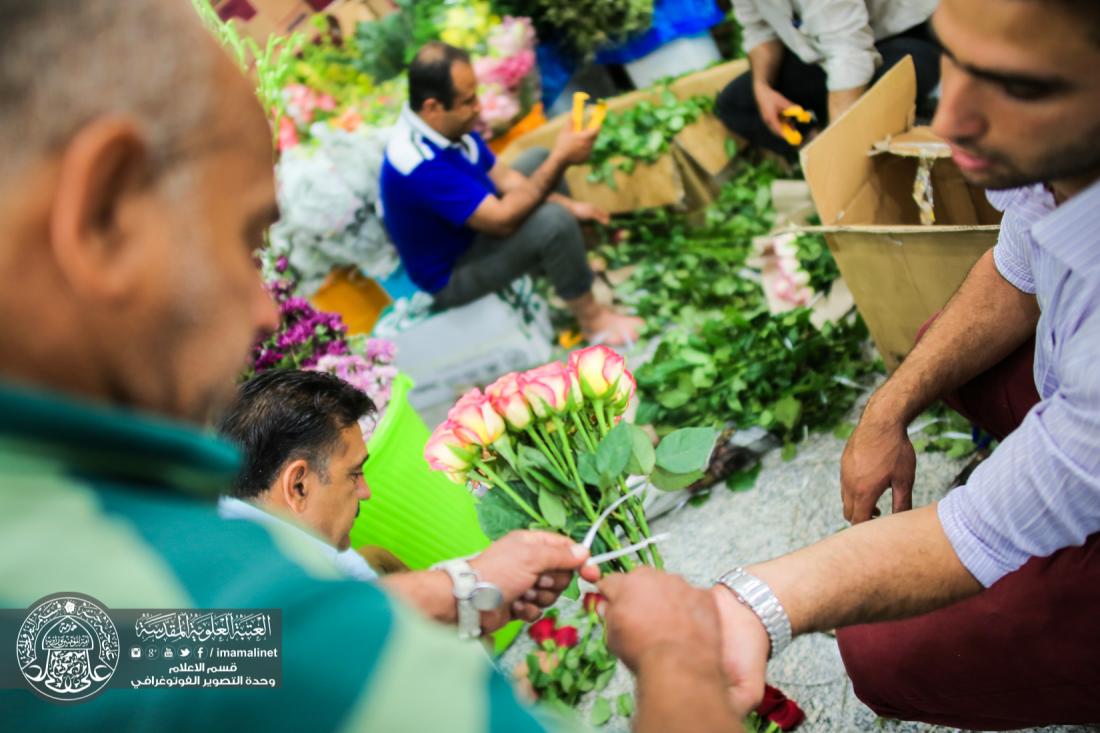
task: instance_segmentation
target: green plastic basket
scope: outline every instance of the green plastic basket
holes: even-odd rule
[[[407,397],[413,381],[402,373],[395,378],[391,398],[384,415],[368,442],[368,459],[364,467],[364,478],[371,490],[371,499],[361,504],[361,511],[350,533],[352,546],[356,548],[366,545],[378,546],[389,550],[413,570],[423,569],[443,560],[475,554],[491,543],[480,528],[473,498],[468,491],[452,482],[441,473],[430,469],[422,454],[431,432],[409,403]],[[513,622],[494,633],[494,644],[497,654],[506,649],[522,629],[522,622]]]
[[[407,396],[412,384],[411,379],[402,373],[395,378],[391,399],[380,422],[368,442],[368,459],[364,467],[364,477],[371,491],[371,498],[362,504],[360,514],[350,533],[352,546],[374,545],[387,549],[414,570],[423,569],[443,560],[474,554],[487,547],[489,540],[479,527],[473,498],[468,491],[452,482],[442,473],[431,470],[422,454],[430,434],[429,429],[408,402]]]

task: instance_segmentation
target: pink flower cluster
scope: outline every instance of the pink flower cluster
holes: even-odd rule
[[[322,93],[302,84],[293,84],[284,88],[282,93],[285,104],[286,112],[298,127],[308,127],[316,118],[318,111],[329,113],[334,112],[337,106],[336,100],[330,95]]]
[[[474,64],[475,73],[479,81],[484,84],[499,84],[506,90],[515,90],[534,68],[536,60],[534,51],[529,48],[525,48],[510,56],[500,58],[494,57],[486,57],[478,58]]]
[[[531,91],[538,88],[531,81],[536,68],[535,33],[529,19],[508,16],[492,30],[486,39],[488,55],[474,59],[474,70],[480,85],[479,94],[482,109],[480,121],[483,133],[490,138],[494,132],[505,131],[524,111],[524,100],[538,96]]]
[[[810,277],[808,273],[803,270],[797,256],[798,252],[797,247],[794,243],[794,235],[778,238],[772,246],[776,256],[777,273],[771,284],[772,291],[776,297],[797,306],[808,305],[814,294],[809,285]]]
[[[526,17],[505,16],[499,24],[493,28],[486,39],[490,54],[499,57],[507,57],[516,55],[522,51],[533,49],[536,43],[536,35],[530,18]]]
[[[457,483],[465,484],[474,465],[509,432],[522,433],[529,431],[536,421],[551,421],[581,409],[587,402],[600,403],[617,421],[625,410],[636,390],[636,383],[620,355],[605,346],[599,345],[571,353],[567,364],[552,362],[526,372],[506,374],[482,391],[476,388],[463,395],[448,414],[448,419],[436,428],[425,447],[425,457],[431,468],[445,472]]]
[[[518,97],[498,84],[488,84],[481,87],[479,94],[479,100],[481,105],[480,124],[486,128],[483,133],[490,138],[493,130],[507,128],[522,110]]]

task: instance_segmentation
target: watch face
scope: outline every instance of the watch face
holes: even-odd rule
[[[472,605],[479,611],[492,611],[498,609],[504,600],[501,592],[496,586],[489,584],[479,584],[473,591],[471,599]]]

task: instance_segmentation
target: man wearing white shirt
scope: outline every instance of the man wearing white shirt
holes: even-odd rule
[[[279,369],[262,373],[241,385],[236,401],[220,422],[219,432],[242,450],[242,465],[232,488],[233,496],[221,499],[218,510],[224,518],[256,522],[272,528],[272,534],[293,546],[300,560],[328,562],[346,576],[365,581],[378,577],[364,560],[351,549],[349,534],[362,502],[371,494],[363,478],[363,465],[368,458],[358,421],[375,410],[368,396],[330,373]],[[550,533],[519,531],[504,536],[464,565],[467,572],[499,590],[499,606],[480,614],[480,631],[490,632],[516,617],[533,622],[571,582],[574,568],[561,568],[548,550],[573,545],[568,538]],[[434,620],[446,623],[461,622],[456,609],[456,589],[450,569],[395,573],[377,582]],[[599,578],[595,566],[578,571],[589,581]]]
[[[733,0],[734,13],[743,30],[743,42],[752,70],[734,80],[718,95],[716,112],[728,128],[754,145],[789,155],[795,150],[782,138],[782,111],[796,104],[814,113],[822,125],[844,113],[877,78],[907,55],[912,56],[917,71],[918,99],[923,101],[936,86],[939,78],[940,49],[926,25],[939,0]]]

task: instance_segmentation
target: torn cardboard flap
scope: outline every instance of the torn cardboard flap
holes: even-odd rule
[[[856,104],[801,151],[803,169],[824,227],[810,228],[823,233],[887,367],[892,371],[912,348],[918,328],[945,305],[977,261],[997,241],[999,214],[989,205],[982,190],[970,186],[950,157],[950,149],[927,128],[912,127],[917,84],[912,60],[906,58],[889,71]],[[928,183],[934,194],[935,225],[920,225],[920,210],[913,198],[914,181],[922,158],[930,166]]]
[[[663,206],[682,202],[685,198],[684,181],[672,155],[664,155],[651,164],[639,163],[629,175],[621,170],[614,170],[615,188],[588,181],[588,175],[591,170],[588,166],[574,166],[566,171],[565,178],[571,197],[597,206],[612,214],[623,213],[639,209]]]
[[[673,140],[668,152],[651,165],[639,163],[631,174],[615,171],[615,188],[586,180],[591,170],[588,166],[574,166],[565,175],[573,197],[599,206],[614,214],[642,208],[665,206],[684,206],[691,209],[709,202],[717,185],[713,180],[731,161],[726,142],[732,137],[721,122],[713,115],[704,115],[681,131]],[[748,70],[747,60],[735,60],[684,76],[668,84],[668,89],[681,101],[696,95],[716,96],[727,83]],[[569,120],[570,114],[566,113],[555,117],[544,125],[516,138],[497,158],[505,164],[510,164],[523,151],[532,147],[552,148],[559,134]],[[646,100],[659,105],[664,89],[660,86],[628,93],[606,100],[610,112],[621,112]]]
[[[933,158],[938,159],[951,157],[950,146],[927,126],[918,126],[900,134],[890,135],[874,144],[868,154],[875,155],[886,153],[903,157]]]

